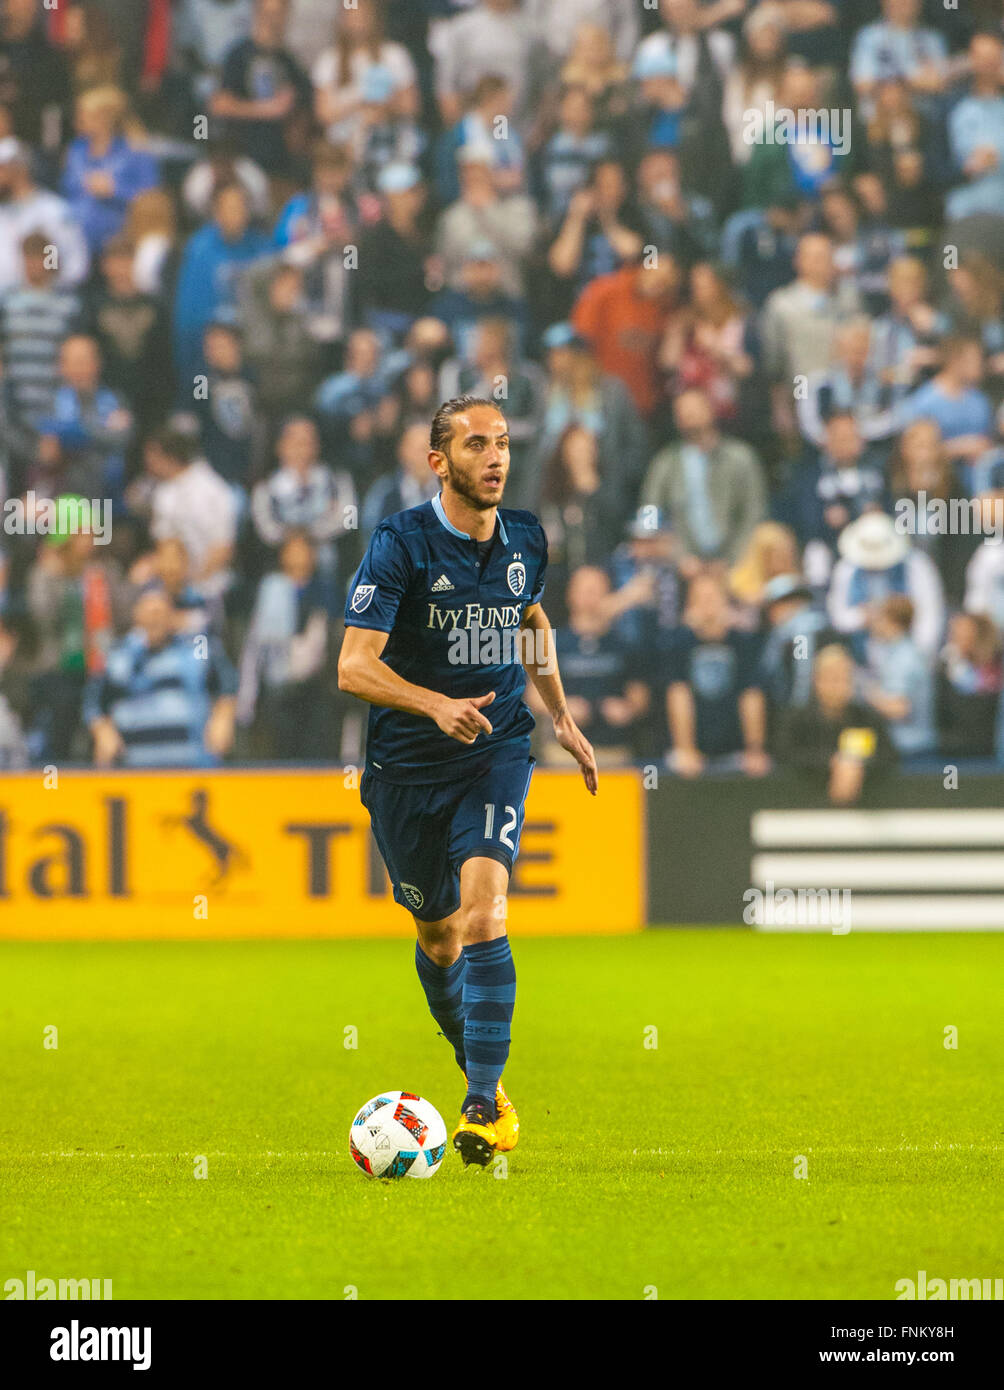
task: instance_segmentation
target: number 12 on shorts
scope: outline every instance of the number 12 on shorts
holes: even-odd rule
[[[503,811],[509,816],[499,830],[498,840],[515,854],[516,847],[511,837],[511,831],[517,826],[518,818],[516,809],[510,805],[505,805]],[[485,810],[486,814],[485,823],[484,839],[490,841],[493,837],[493,832],[496,808],[490,803],[485,803]]]

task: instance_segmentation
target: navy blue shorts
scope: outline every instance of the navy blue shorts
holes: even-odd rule
[[[439,784],[394,784],[365,771],[360,788],[361,800],[370,815],[374,836],[392,882],[395,900],[423,922],[447,918],[460,907],[460,868],[471,857],[493,857],[511,871],[518,852],[534,758],[523,757],[496,764],[474,778]]]

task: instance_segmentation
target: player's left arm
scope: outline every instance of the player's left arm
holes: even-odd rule
[[[521,657],[524,668],[552,718],[556,740],[579,762],[587,789],[595,796],[598,785],[598,775],[594,751],[591,745],[581,732],[568,710],[557,662],[553,630],[541,605],[533,602],[524,610],[521,628],[534,634],[532,640],[521,642]]]

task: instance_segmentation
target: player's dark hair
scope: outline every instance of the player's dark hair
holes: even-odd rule
[[[433,419],[430,432],[430,448],[435,451],[447,453],[452,431],[452,420],[457,415],[479,406],[486,406],[496,410],[500,409],[497,402],[490,399],[469,394],[454,398],[443,403],[437,411]]]

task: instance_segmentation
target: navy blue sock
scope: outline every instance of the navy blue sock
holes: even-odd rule
[[[467,965],[463,952],[451,966],[441,967],[431,960],[422,949],[420,943],[416,942],[416,969],[425,993],[431,1013],[443,1034],[453,1046],[458,1065],[465,1070],[463,981],[466,973]]]
[[[464,1022],[464,1050],[467,1061],[468,1094],[463,1105],[477,1099],[486,1103],[493,1114],[495,1093],[509,1054],[511,1024],[516,996],[516,975],[508,936],[476,943],[465,946],[463,954],[468,966],[463,984]]]

